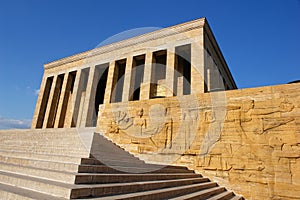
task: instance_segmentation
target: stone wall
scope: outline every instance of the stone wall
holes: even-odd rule
[[[184,165],[216,181],[248,199],[300,199],[300,193],[300,88],[300,84],[283,85],[201,94],[196,96],[190,95],[179,97],[173,97],[104,105],[100,107],[97,130],[116,143],[137,156],[149,162]]]

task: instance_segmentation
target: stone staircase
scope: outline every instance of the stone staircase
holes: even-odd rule
[[[206,178],[184,167],[176,166],[166,166],[155,164],[148,164],[130,154],[102,136],[88,129],[86,131],[90,137],[81,137],[77,129],[47,129],[45,130],[18,130],[0,131],[0,199],[39,199],[37,200],[50,199],[56,200],[63,199],[182,199],[209,199],[213,200],[222,199],[243,199],[243,197],[238,196]]]

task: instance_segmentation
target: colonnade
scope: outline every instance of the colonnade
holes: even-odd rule
[[[147,51],[138,55],[131,55],[124,58],[97,65],[48,76],[45,72],[40,90],[36,110],[35,117],[32,124],[32,128],[52,128],[91,127],[96,125],[98,110],[99,105],[112,103],[133,101],[138,100],[145,100],[164,97],[177,96],[194,93],[203,93],[204,89],[203,70],[204,72],[203,59],[203,50],[196,43],[170,47],[156,51]]]

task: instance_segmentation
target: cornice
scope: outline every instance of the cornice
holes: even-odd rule
[[[162,29],[148,33],[137,36],[127,39],[123,40],[103,46],[90,50],[61,59],[45,64],[43,68],[48,69],[52,68],[83,59],[94,56],[113,51],[123,48],[131,46],[162,38],[180,33],[184,33],[185,32],[203,27],[207,19],[203,18],[199,18],[201,19],[198,19]]]

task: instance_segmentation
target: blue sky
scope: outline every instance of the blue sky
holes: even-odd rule
[[[40,1],[36,0],[0,1],[0,123],[0,129],[15,127],[20,128],[29,125],[33,114],[37,97],[36,92],[39,88],[43,72],[43,64],[61,58],[93,48],[106,39],[121,32],[131,29],[143,27],[166,27],[202,17],[207,17],[229,67],[239,88],[245,88],[279,84],[283,84],[300,78],[300,0],[294,0],[197,0],[174,1],[158,0],[145,1],[141,0],[113,1],[88,0],[84,1],[65,0]]]

